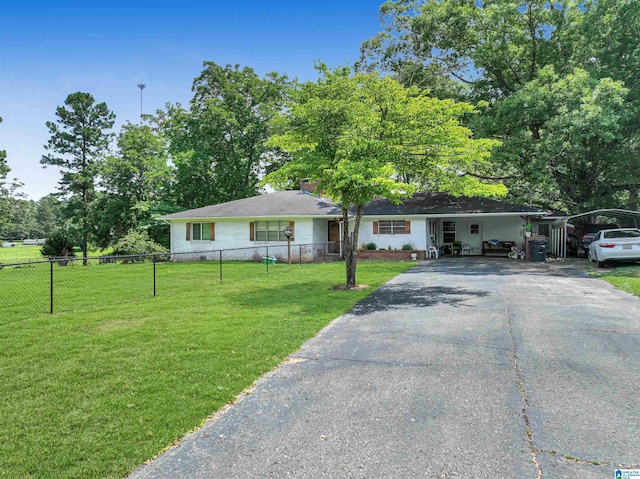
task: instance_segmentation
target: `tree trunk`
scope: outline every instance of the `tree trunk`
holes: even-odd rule
[[[353,232],[350,236],[348,232],[345,234],[346,240],[345,248],[346,252],[346,285],[349,287],[356,287],[356,281],[357,255],[358,235],[360,222],[363,212],[363,206],[358,204]],[[343,208],[343,218],[348,215]],[[345,231],[347,231],[349,227],[345,227]]]
[[[638,189],[638,185],[631,185],[629,188],[629,198],[627,204],[627,208],[631,210],[636,211],[638,210],[638,195],[639,191]]]

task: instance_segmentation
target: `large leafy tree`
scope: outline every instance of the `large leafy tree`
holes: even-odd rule
[[[4,150],[0,150],[0,181],[2,182],[5,180],[6,176],[10,170],[6,162],[6,151]],[[3,121],[1,117],[0,118],[0,124]]]
[[[28,218],[23,215],[25,207],[28,203],[23,197],[19,190],[22,185],[17,179],[8,179],[7,177],[10,171],[6,160],[7,156],[5,150],[0,150],[0,237],[15,238],[23,237],[24,231],[22,220]],[[0,123],[2,123],[2,118],[0,118]]]
[[[36,202],[25,199],[23,195],[15,194],[7,199],[2,209],[3,219],[0,223],[0,238],[4,237],[8,238],[17,239],[32,238],[40,236],[40,229],[37,223],[36,216]]]
[[[253,196],[258,192],[258,180],[261,174],[280,158],[276,149],[265,145],[270,133],[270,119],[283,108],[291,84],[286,77],[272,72],[261,79],[251,68],[228,65],[224,68],[212,62],[205,62],[203,71],[194,81],[192,89],[194,94],[188,111],[179,105],[169,105],[166,111],[159,113],[156,119],[163,132],[170,139],[170,150],[175,168],[175,202],[185,208],[193,208]]]
[[[303,178],[318,182],[323,194],[341,203],[346,257],[346,285],[351,287],[356,285],[356,261],[359,227],[364,205],[373,199],[384,198],[397,202],[413,193],[418,185],[411,180],[415,177],[427,181],[446,181],[448,189],[468,192],[470,185],[469,178],[459,174],[461,170],[468,169],[470,163],[480,163],[486,160],[494,143],[486,140],[471,140],[471,131],[460,125],[460,118],[474,111],[470,105],[449,100],[437,100],[414,88],[406,88],[394,79],[373,73],[352,75],[347,67],[330,70],[319,64],[320,76],[318,82],[307,82],[293,93],[293,100],[275,122],[280,133],[271,138],[270,143],[290,153],[294,159],[265,177],[264,182],[283,187]],[[352,212],[356,213],[351,229],[349,220]],[[470,187],[479,187],[474,181]]]
[[[504,132],[505,145],[496,151],[495,160],[507,162],[512,158],[519,157],[529,159],[520,166],[524,180],[511,181],[512,192],[535,203],[565,205],[570,211],[619,206],[620,199],[614,185],[621,185],[634,171],[634,157],[623,146],[628,116],[625,101],[627,90],[621,83],[608,78],[596,80],[580,69],[563,77],[558,76],[550,66],[539,72],[537,78],[500,103],[491,121]],[[529,127],[532,123],[537,125],[537,138],[533,139]]]
[[[40,238],[46,238],[55,230],[64,226],[64,221],[62,211],[64,205],[58,197],[54,194],[51,194],[39,199],[36,205],[36,219],[38,226],[39,232],[37,236]]]
[[[106,103],[95,103],[94,97],[88,93],[78,92],[66,96],[65,106],[58,107],[56,111],[57,120],[46,122],[51,137],[44,147],[48,153],[42,156],[41,163],[45,166],[58,166],[61,170],[60,191],[69,197],[65,213],[80,229],[82,238],[81,245],[83,255],[86,259],[90,232],[89,215],[90,205],[95,197],[95,185],[98,172],[98,159],[107,152],[112,135],[109,131],[112,127],[115,119],[115,114],[108,109]]]
[[[515,199],[575,211],[606,204],[633,206],[634,189],[640,181],[640,169],[635,168],[624,183],[618,182],[619,172],[629,167],[629,159],[637,155],[638,110],[634,103],[637,96],[639,6],[637,2],[621,2],[613,0],[586,2],[569,1],[557,4],[540,1],[517,2],[508,0],[477,2],[470,0],[398,0],[387,2],[380,8],[385,30],[363,44],[362,68],[378,67],[393,72],[405,84],[417,84],[445,95],[465,98],[474,103],[484,101],[483,114],[472,117],[469,123],[476,134],[501,139],[503,146],[496,149],[491,169],[476,173],[480,176],[502,178]],[[445,89],[438,86],[452,83],[456,86]],[[560,145],[563,157],[557,154]]]
[[[624,130],[615,154],[621,161],[615,161],[618,170],[626,173],[609,183],[610,197],[632,209],[638,209],[639,204],[640,180],[640,107],[640,32],[640,2],[631,0],[589,0],[585,5],[584,20],[581,22],[573,62],[583,68],[596,78],[610,78],[623,83],[628,92],[624,107],[625,113]]]
[[[94,239],[99,246],[104,247],[114,243],[130,231],[149,223],[155,209],[164,202],[168,201],[172,175],[168,162],[167,142],[149,126],[126,123],[118,134],[116,154],[105,157],[100,166],[100,181],[101,191],[91,209]]]
[[[7,221],[8,217],[9,197],[9,189],[6,184],[6,177],[10,170],[6,162],[6,150],[0,150],[0,229]],[[2,118],[0,116],[0,123],[2,122]]]
[[[417,84],[422,88],[433,89],[454,79],[459,84],[455,87],[449,87],[449,91],[464,88],[463,94],[471,99],[492,100],[508,96],[533,79],[541,66],[553,64],[560,73],[562,67],[568,68],[573,51],[573,43],[570,38],[572,29],[581,18],[577,2],[569,0],[560,7],[541,0],[521,2],[506,0],[479,2],[472,0],[389,0],[380,7],[383,31],[362,44],[361,67],[372,66],[396,73],[404,84]]]

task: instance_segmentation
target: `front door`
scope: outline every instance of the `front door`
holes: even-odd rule
[[[477,220],[469,222],[468,243],[471,249],[471,252],[476,253],[482,251],[482,223]]]
[[[331,219],[328,223],[328,253],[339,253],[340,251],[339,245],[340,241],[340,229],[339,222]]]

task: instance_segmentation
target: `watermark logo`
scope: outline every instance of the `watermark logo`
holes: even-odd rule
[[[634,479],[632,478],[640,479],[640,469],[619,469],[615,471],[615,479]]]

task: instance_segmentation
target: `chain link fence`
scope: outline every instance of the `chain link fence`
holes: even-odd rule
[[[189,287],[185,278],[185,268],[190,268],[186,276],[198,276],[208,283],[222,283],[225,279],[225,272],[230,272],[239,261],[259,263],[264,274],[269,274],[269,269],[284,263],[302,267],[305,263],[334,261],[340,259],[334,243],[301,244],[277,244],[243,248],[177,253],[119,256],[81,257],[67,257],[51,258],[47,260],[0,263],[0,325],[18,316],[23,317],[44,312],[54,313],[97,308],[118,302],[124,303],[166,294],[179,294],[181,287]]]

